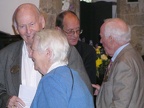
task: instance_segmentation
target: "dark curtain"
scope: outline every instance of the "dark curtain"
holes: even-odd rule
[[[108,2],[102,1],[91,3],[87,3],[83,1],[81,1],[80,4],[80,24],[81,28],[83,31],[83,32],[80,36],[81,40],[84,41],[89,44],[90,40],[92,40],[94,48],[96,44],[99,44],[100,40],[100,34],[99,36],[100,31],[100,27],[104,21],[105,19],[113,17],[112,16],[112,4],[113,4],[112,2]]]

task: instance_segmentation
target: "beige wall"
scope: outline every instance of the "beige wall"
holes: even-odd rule
[[[130,26],[132,29],[132,43],[135,48],[143,55],[144,55],[144,0],[139,0],[139,2],[135,3],[127,3],[127,0],[118,0],[117,3],[117,16],[121,18],[127,22]]]
[[[0,0],[0,31],[3,31],[7,33],[14,34],[12,27],[12,16],[14,12],[14,11],[19,4],[20,6],[20,4],[28,2],[29,3],[33,3],[37,6],[39,6],[39,0]]]

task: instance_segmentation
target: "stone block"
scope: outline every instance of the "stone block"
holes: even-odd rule
[[[118,5],[118,6],[117,10],[118,8],[117,12],[121,14],[132,14],[139,13],[140,12],[139,8],[139,4],[138,3],[136,4],[128,4]]]
[[[138,26],[144,25],[144,14],[132,14],[130,15],[123,15],[122,20],[123,18],[125,22],[126,21],[129,25],[140,25]]]
[[[46,21],[46,27],[44,28],[53,28],[55,27],[55,23],[56,17],[62,10],[62,4],[63,6],[62,0],[40,0],[40,7],[39,5],[40,10],[44,16]],[[79,4],[80,6],[79,2],[81,1],[77,0],[71,0],[69,1],[70,3],[70,7],[71,5],[70,9],[71,7],[72,11],[76,12],[76,13],[79,17]]]
[[[132,32],[131,30],[132,36],[132,38],[131,42],[134,47],[142,54],[140,55],[144,55],[144,26],[134,26],[136,27],[132,27]]]

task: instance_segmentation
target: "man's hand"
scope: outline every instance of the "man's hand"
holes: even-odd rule
[[[100,91],[100,85],[96,84],[92,84],[92,87],[96,89],[94,93],[94,95],[98,95],[99,89]]]
[[[7,105],[8,108],[22,108],[26,105],[25,104],[20,98],[16,96],[12,96],[12,98],[11,96]]]

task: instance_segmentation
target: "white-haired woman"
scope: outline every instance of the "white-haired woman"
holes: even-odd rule
[[[35,35],[33,44],[32,45],[32,50],[31,55],[34,62],[35,69],[37,70],[44,75],[39,84],[36,94],[32,103],[31,108],[94,108],[93,99],[93,97],[89,91],[87,87],[77,72],[67,66],[68,62],[67,58],[67,54],[69,49],[69,45],[65,35],[60,31],[59,30],[51,29],[46,29],[48,30],[43,30],[39,32]]]

